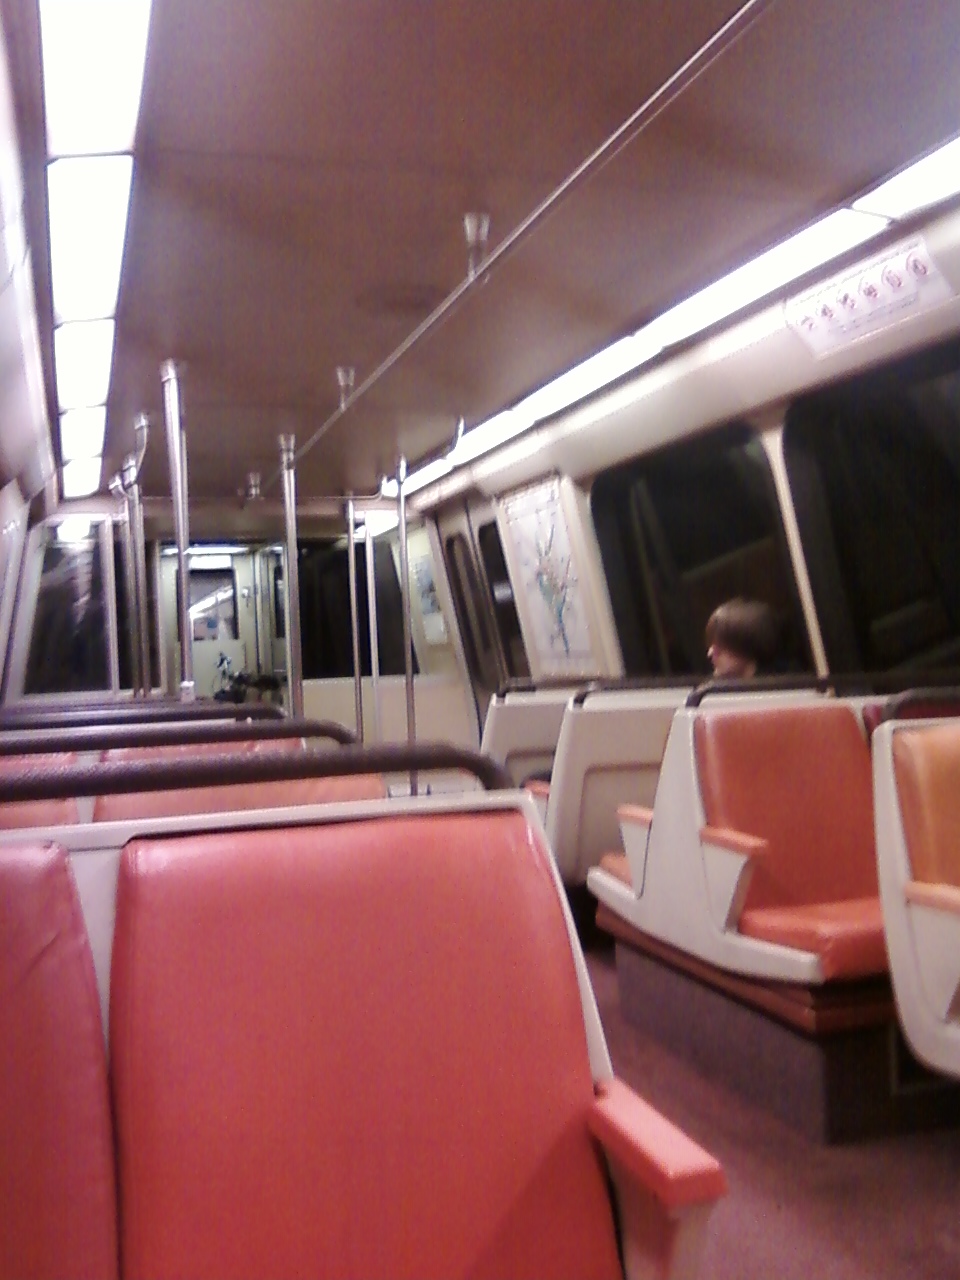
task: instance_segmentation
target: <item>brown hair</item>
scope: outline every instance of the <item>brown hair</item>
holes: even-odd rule
[[[711,615],[706,626],[706,642],[708,647],[716,643],[740,657],[755,662],[758,667],[767,666],[776,658],[779,646],[780,630],[774,610],[764,602],[737,597],[722,603]]]

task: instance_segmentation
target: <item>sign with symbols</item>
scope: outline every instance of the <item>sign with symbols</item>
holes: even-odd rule
[[[917,237],[908,242],[894,247],[854,270],[784,304],[786,322],[819,357],[837,349],[853,339],[884,328],[908,312],[917,313],[928,310],[953,297],[954,291],[939,270],[921,238]]]

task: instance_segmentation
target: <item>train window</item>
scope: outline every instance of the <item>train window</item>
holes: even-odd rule
[[[485,613],[483,591],[466,538],[462,533],[455,533],[446,539],[445,547],[454,604],[471,676],[475,682],[489,689],[495,689],[500,682],[501,675],[493,636]]]
[[[349,586],[349,565],[347,544],[342,539],[336,542],[303,542],[299,544],[299,587],[303,679],[350,677],[354,675]],[[401,675],[405,673],[402,600],[401,589],[389,543],[384,538],[374,542],[374,570],[377,610],[377,630],[379,669],[382,675]],[[357,594],[361,671],[366,677],[371,674],[366,568],[363,545],[357,545],[356,550]],[[418,672],[417,658],[413,653],[413,671]]]
[[[219,569],[194,567],[191,563],[189,571],[189,614],[194,641],[238,638],[235,576],[232,568]],[[176,615],[177,641],[181,640],[179,610]],[[175,576],[175,591],[179,593],[179,568]]]
[[[957,664],[960,656],[960,350],[954,345],[797,402],[788,415],[784,440],[785,457],[829,664],[833,669],[870,671]]]
[[[98,526],[94,525],[87,536],[76,541],[62,542],[51,536],[44,549],[41,577],[24,683],[24,694],[105,690],[110,687],[107,641],[107,616],[104,599],[100,544]]]
[[[779,667],[808,667],[802,623],[772,479],[761,443],[745,426],[732,425],[617,467],[599,476],[592,487],[591,507],[627,673],[693,675],[708,672],[703,632],[709,615],[720,602],[738,595],[768,602],[783,623]]]
[[[477,535],[480,553],[494,603],[494,614],[509,675],[513,677],[527,677],[530,672],[511,583],[496,522],[490,521],[479,527]]]

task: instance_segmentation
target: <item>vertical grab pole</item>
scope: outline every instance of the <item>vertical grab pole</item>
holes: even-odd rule
[[[295,435],[280,434],[279,439],[283,480],[286,531],[286,570],[284,576],[286,601],[286,657],[290,713],[297,718],[303,718],[303,691],[299,601],[298,562],[296,513]]]
[[[118,521],[120,528],[124,589],[127,605],[127,622],[131,661],[131,680],[134,696],[140,692],[141,686],[139,638],[137,632],[139,617],[134,562],[132,520],[129,499],[123,478],[115,476],[109,487],[122,504],[122,519]],[[129,459],[124,462],[124,476],[126,472]]]
[[[189,539],[186,475],[185,436],[181,424],[181,402],[177,367],[174,361],[168,359],[161,367],[165,422],[171,477],[171,485],[178,557],[178,613],[180,625],[181,678],[180,685],[180,700],[191,701],[195,696],[195,684],[193,674],[192,633],[189,612],[189,572],[187,555]]]
[[[145,698],[151,694],[151,680],[148,613],[148,596],[143,505],[139,483],[135,483],[132,488],[130,509],[133,523],[133,546],[140,660],[139,665],[142,691]]]
[[[378,627],[375,570],[375,550],[372,532],[369,522],[365,521],[365,553],[371,662],[371,676],[373,711],[373,726],[374,742],[381,742],[381,722],[380,705]]]
[[[416,726],[412,655],[411,613],[406,518],[406,503],[405,484],[407,472],[406,458],[401,456],[397,470],[398,492],[397,496],[402,603],[403,609],[403,638],[404,642],[407,731],[408,744],[412,747],[416,740]],[[410,772],[410,787],[412,796],[418,795],[417,775],[415,771]]]
[[[362,678],[360,658],[358,606],[356,563],[356,545],[355,530],[356,524],[354,499],[349,497],[346,506],[346,514],[348,529],[348,571],[354,675],[356,730],[360,744],[364,742],[362,691]]]

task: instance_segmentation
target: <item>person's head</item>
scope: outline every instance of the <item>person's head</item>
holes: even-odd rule
[[[763,602],[736,598],[724,602],[711,614],[706,627],[707,656],[717,677],[736,678],[749,678],[773,661],[776,655],[778,640],[778,626],[773,610]]]

